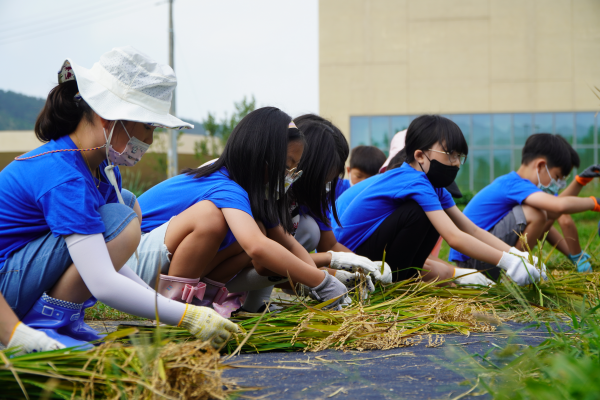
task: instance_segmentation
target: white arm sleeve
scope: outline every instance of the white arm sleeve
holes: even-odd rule
[[[125,265],[117,272],[120,274],[132,280],[140,285],[145,288],[153,291],[155,290],[151,287],[126,265]]]
[[[162,296],[157,296],[156,292],[148,287],[144,287],[127,277],[128,271],[123,275],[116,271],[111,260],[102,234],[84,235],[75,234],[64,237],[71,257],[79,273],[90,292],[101,302],[115,309],[144,318],[155,319],[155,301],[157,301],[159,317],[161,321],[170,325],[177,325],[181,320],[186,308],[185,304],[168,299]]]

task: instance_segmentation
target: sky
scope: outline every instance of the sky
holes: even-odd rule
[[[179,117],[202,121],[209,111],[220,117],[233,111],[233,103],[254,94],[258,106],[276,106],[294,117],[307,112],[318,113],[318,0],[174,0],[175,51],[175,69],[178,79],[176,108]],[[131,45],[159,62],[168,63],[168,0],[90,0],[69,2],[52,0],[0,0],[0,85],[1,89],[44,98],[57,81],[57,72],[65,59],[70,58],[78,65],[89,68],[107,51],[114,47]]]

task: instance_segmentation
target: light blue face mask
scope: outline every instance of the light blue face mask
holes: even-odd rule
[[[546,193],[554,195],[558,194],[558,192],[566,187],[566,180],[562,179],[555,180],[550,174],[547,165],[544,165],[551,180],[547,187],[542,184],[540,179],[539,172],[537,172],[538,182],[537,187]]]

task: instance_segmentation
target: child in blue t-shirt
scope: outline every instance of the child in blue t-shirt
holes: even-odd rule
[[[367,288],[374,290],[371,278],[385,281],[386,276],[380,273],[381,262],[375,262],[354,254],[347,248],[337,241],[332,231],[330,219],[338,217],[334,206],[336,197],[332,193],[337,193],[342,181],[340,177],[343,173],[349,149],[346,139],[340,130],[328,120],[313,114],[309,114],[298,117],[294,121],[299,129],[303,132],[307,146],[298,168],[303,171],[302,178],[293,183],[289,191],[290,207],[294,228],[292,233],[296,241],[308,251],[318,250],[309,254],[318,268],[331,267],[326,270],[350,289],[356,287],[359,276],[358,268],[367,273],[373,272],[372,276],[367,277]],[[266,277],[261,284],[257,279],[252,279],[255,283],[252,291],[248,294],[242,309],[253,312],[260,312],[265,303],[270,297],[274,283],[274,277]],[[284,235],[282,228],[276,224],[265,224],[268,237],[275,239]],[[283,289],[290,289],[288,282],[277,286]],[[234,281],[240,280],[243,276],[237,276]],[[387,278],[391,279],[391,273],[387,273]]]
[[[387,252],[386,259],[394,273],[394,281],[410,278],[416,274],[415,268],[423,268],[428,257],[440,235],[450,244],[470,256],[503,268],[519,284],[530,284],[530,276],[537,280],[543,273],[517,256],[520,252],[474,224],[457,208],[445,187],[453,182],[468,153],[468,146],[460,129],[456,124],[444,117],[432,115],[424,115],[415,119],[408,128],[405,147],[406,161],[401,167],[370,178],[348,189],[338,200],[339,224],[333,221],[334,233],[339,241],[358,254],[374,260]],[[465,274],[460,270],[445,266],[426,274],[425,279],[445,279]],[[481,279],[481,284],[486,284],[487,280]]]
[[[348,179],[343,181],[348,183],[343,186],[344,190],[337,194],[337,198],[348,188],[374,175],[378,174],[380,169],[387,159],[385,153],[375,146],[368,146],[362,145],[353,148],[350,154],[349,166],[347,167]]]
[[[600,211],[595,198],[576,198],[583,186],[594,178],[600,176],[600,166],[592,166],[587,169],[573,181],[571,185],[558,196],[558,191],[566,186],[565,179],[572,169],[579,166],[579,156],[562,136],[543,133],[538,133],[528,138],[522,151],[522,163],[519,169],[497,179],[478,193],[469,203],[463,213],[480,228],[489,232],[509,245],[522,249],[518,235],[526,235],[529,248],[534,248],[545,232],[548,232],[547,240],[576,263],[581,271],[591,269],[589,262],[590,255],[581,252],[576,229],[570,230],[565,227],[574,226],[568,214],[591,210]],[[472,258],[452,248],[449,258],[460,266],[484,270],[494,279],[498,278],[500,270],[493,265]],[[564,228],[566,242],[558,231],[552,227],[553,222],[560,218]],[[578,247],[578,251],[571,253],[570,247]]]
[[[330,305],[337,308],[344,299],[345,286],[317,268],[308,253],[288,234],[292,229],[292,222],[286,199],[286,190],[302,174],[296,170],[304,149],[304,137],[286,113],[274,107],[264,107],[251,112],[235,127],[219,158],[198,168],[188,170],[153,187],[139,198],[143,216],[142,229],[144,234],[138,247],[139,263],[132,257],[127,263],[143,280],[153,286],[158,279],[158,292],[171,299],[215,308],[221,315],[228,316],[240,306],[244,298],[232,294],[252,289],[253,281],[263,275],[290,276],[293,281],[303,283],[322,301],[342,296]],[[268,228],[273,227],[263,221],[278,221],[279,235],[270,238],[266,236]],[[231,282],[237,274],[238,280]]]
[[[137,163],[151,144],[155,127],[173,128],[194,127],[169,114],[176,77],[170,66],[158,63],[131,47],[125,46],[106,52],[89,70],[66,59],[58,73],[58,85],[51,90],[35,125],[36,136],[46,144],[19,157],[0,172],[0,292],[6,301],[0,301],[0,341],[6,343],[6,323],[14,326],[7,346],[20,346],[22,351],[48,350],[63,347],[94,348],[89,342],[101,339],[100,334],[84,323],[84,312],[98,300],[116,309],[145,318],[155,318],[158,312],[161,322],[184,327],[200,340],[209,340],[217,348],[238,327],[209,309],[181,304],[159,296],[124,264],[134,252],[140,238],[140,208],[135,196],[121,187],[119,166],[131,166]],[[14,316],[4,310],[7,305],[14,311]]]

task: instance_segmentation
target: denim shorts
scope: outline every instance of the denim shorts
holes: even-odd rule
[[[147,233],[143,233],[137,249],[137,256],[140,258],[136,258],[136,254],[132,255],[125,265],[135,272],[139,277],[151,287],[155,288],[157,275],[160,273],[167,275],[170,265],[170,254],[165,243],[165,239],[166,233],[170,220]]]
[[[30,242],[22,248],[11,254],[0,271],[0,292],[17,315],[21,320],[45,291],[49,291],[56,283],[72,262],[67,246],[63,237],[55,237],[51,231],[45,235]],[[105,226],[104,238],[107,243],[119,235],[128,224],[137,216],[133,209],[137,198],[130,192],[124,189],[121,191],[126,206],[119,203],[112,203],[101,206],[98,210]]]

